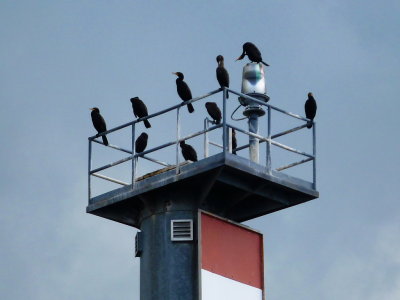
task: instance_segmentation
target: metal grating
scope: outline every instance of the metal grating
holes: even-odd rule
[[[189,219],[184,219],[186,220],[171,220],[171,241],[192,241],[193,239],[193,220]]]

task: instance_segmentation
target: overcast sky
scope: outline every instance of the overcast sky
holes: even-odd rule
[[[167,5],[156,1],[49,1],[2,0],[0,4],[0,120],[1,124],[0,277],[0,299],[80,300],[139,299],[139,260],[134,258],[135,229],[85,213],[87,202],[87,137],[95,134],[88,108],[98,105],[110,128],[133,119],[129,98],[139,96],[145,100],[151,113],[177,103],[174,72],[183,71],[195,97],[218,87],[215,77],[216,55],[223,54],[231,77],[231,87],[240,91],[241,70],[245,62],[234,62],[241,53],[243,42],[250,41],[256,44],[271,67],[267,68],[267,85],[272,104],[301,115],[307,92],[312,91],[318,101],[317,130],[318,163],[317,176],[320,199],[245,223],[264,234],[267,299],[390,300],[400,299],[400,198],[398,192],[400,158],[399,124],[400,64],[400,1],[310,1],[169,1]],[[163,139],[162,132],[155,127],[148,131],[153,146]]]

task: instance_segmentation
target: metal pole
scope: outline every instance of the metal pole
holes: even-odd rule
[[[208,120],[209,119],[205,118],[204,123],[204,130],[206,131],[204,135],[204,156],[206,159],[209,155],[209,148],[208,150],[209,146],[208,135],[208,131],[205,130],[208,130]]]
[[[313,128],[313,155],[314,159],[313,160],[313,188],[316,189],[316,125],[314,121]]]
[[[89,138],[88,145],[88,200],[90,203],[91,195],[91,170],[92,160],[91,156],[92,152],[92,144],[90,139]]]
[[[179,148],[180,130],[180,117],[179,113],[180,111],[180,107],[178,107],[177,110],[176,128],[176,175],[178,175],[180,171],[179,164]]]
[[[273,173],[271,171],[272,168],[271,163],[271,109],[272,108],[268,107],[268,134],[268,139],[266,151],[266,155],[267,155],[266,159],[266,163],[268,174],[269,174]]]
[[[257,138],[253,136],[249,136],[249,150],[250,160],[254,162],[259,163],[259,142]],[[258,114],[256,113],[251,113],[248,120],[249,129],[250,130],[248,131],[253,133],[258,134]]]
[[[223,151],[225,154],[228,150],[229,152],[228,145],[228,137],[227,128],[226,123],[227,125],[226,114],[226,89],[227,88],[223,87]]]
[[[131,169],[132,175],[131,181],[132,183],[132,189],[134,188],[135,178],[135,176],[136,160],[134,156],[135,154],[135,124],[137,123],[133,123],[131,128],[132,132],[132,149],[131,147],[132,155],[132,171]]]

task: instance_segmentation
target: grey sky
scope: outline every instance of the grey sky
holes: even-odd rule
[[[1,149],[0,254],[0,299],[86,299],[138,299],[138,281],[139,261],[133,257],[134,229],[84,213],[87,202],[87,137],[95,133],[91,123],[89,107],[99,106],[110,128],[133,119],[129,98],[135,96],[144,97],[151,112],[174,104],[177,99],[173,71],[183,71],[194,95],[201,95],[218,87],[215,77],[216,55],[224,54],[233,89],[239,90],[243,62],[233,62],[241,53],[241,44],[251,40],[262,50],[264,59],[272,66],[267,69],[267,85],[272,104],[302,115],[307,92],[312,90],[318,102],[318,187],[321,199],[247,222],[264,234],[265,246],[267,299],[390,300],[400,298],[400,201],[397,187],[399,183],[399,105],[400,1],[169,1],[167,5],[154,1],[15,1],[3,0],[0,5],[0,114],[2,145]],[[154,144],[163,137],[153,128],[149,133]]]

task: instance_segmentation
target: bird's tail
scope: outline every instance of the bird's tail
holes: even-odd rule
[[[104,135],[102,136],[103,144],[107,146],[109,145],[109,144],[106,136]]]
[[[151,126],[150,122],[146,119],[146,120],[143,121],[146,128],[150,128]]]
[[[308,121],[307,123],[307,127],[308,129],[312,128],[313,124],[313,122],[312,121]]]
[[[192,104],[191,103],[187,105],[189,113],[190,113],[194,112],[194,108]]]
[[[229,93],[230,92],[226,91],[226,96],[227,100],[229,97]]]
[[[263,61],[261,61],[263,65],[264,64],[266,66],[271,66]]]

